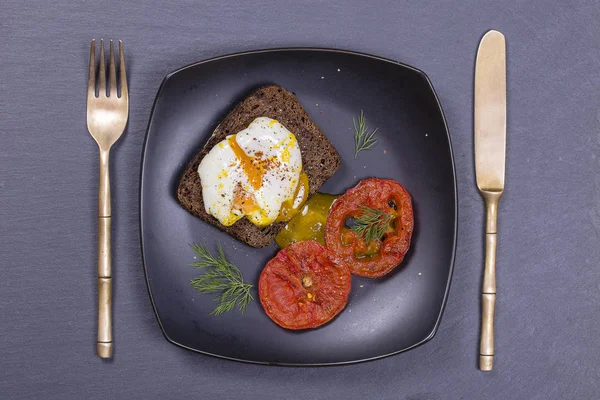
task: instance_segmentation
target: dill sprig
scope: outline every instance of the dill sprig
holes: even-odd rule
[[[369,149],[377,143],[377,139],[373,138],[378,130],[378,128],[369,133],[368,128],[366,124],[366,119],[364,116],[363,110],[361,110],[359,118],[353,118],[353,123],[355,131],[355,154],[354,158],[356,159],[360,151]]]
[[[374,240],[380,240],[387,231],[391,223],[395,216],[394,215],[381,210],[364,206],[360,207],[362,213],[354,218],[354,225],[350,228],[364,239],[366,243],[368,243]]]
[[[191,285],[201,294],[221,293],[213,300],[220,303],[212,311],[209,315],[218,315],[230,311],[237,305],[241,313],[244,313],[246,306],[254,299],[250,292],[252,284],[244,283],[241,271],[234,265],[227,261],[222,246],[218,244],[218,256],[214,257],[204,246],[196,244],[189,245],[197,255],[198,261],[188,265],[205,270],[204,274],[197,278],[190,281]]]

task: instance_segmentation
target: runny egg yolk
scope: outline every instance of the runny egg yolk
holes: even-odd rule
[[[265,171],[261,164],[255,161],[255,158],[248,155],[239,145],[236,140],[235,135],[231,135],[227,140],[233,152],[239,161],[242,168],[249,180],[254,189],[259,189],[262,185],[263,176]]]
[[[244,214],[250,214],[255,212],[260,211],[254,200],[254,197],[243,190],[239,184],[234,191],[233,204],[233,209],[241,211]]]

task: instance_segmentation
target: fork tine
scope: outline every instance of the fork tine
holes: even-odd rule
[[[129,98],[128,97],[128,90],[126,73],[126,69],[125,65],[124,56],[123,44],[121,40],[119,40],[119,48],[120,68],[119,66],[120,71],[121,97]]]
[[[110,40],[110,51],[109,74],[109,96],[117,96],[117,86],[115,66],[115,61],[113,44],[113,40]]]
[[[91,40],[90,55],[89,65],[88,82],[88,98],[95,97],[95,79],[96,81],[95,73],[95,46],[96,48],[95,40]]]
[[[104,46],[103,39],[101,39],[100,44],[100,53],[99,76],[99,96],[102,97],[106,97],[106,73],[104,57]]]

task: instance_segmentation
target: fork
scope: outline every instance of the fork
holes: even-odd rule
[[[98,75],[98,85],[96,85],[96,58],[95,54],[96,42],[92,39],[90,53],[87,95],[87,123],[88,131],[98,144],[100,158],[98,200],[98,322],[97,355],[102,358],[111,358],[113,353],[112,320],[111,235],[111,209],[109,163],[109,156],[112,145],[117,141],[124,131],[128,120],[129,101],[122,40],[119,40],[119,72],[121,92],[118,96],[113,40],[110,40],[109,77],[109,90],[107,94],[107,83],[104,56],[104,41],[100,40],[100,55]],[[96,97],[96,87],[99,91]]]

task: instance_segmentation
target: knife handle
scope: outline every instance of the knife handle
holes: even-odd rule
[[[113,354],[112,321],[112,288],[111,253],[111,209],[109,169],[109,155],[108,151],[100,151],[100,175],[99,180],[98,213],[98,263],[97,267],[98,285],[98,320],[97,353],[100,358],[111,358]]]
[[[481,330],[480,347],[479,368],[483,371],[490,371],[493,369],[494,351],[494,320],[496,296],[496,260],[497,238],[497,216],[498,202],[502,192],[486,192],[482,194],[486,202],[487,207],[486,228],[486,238],[485,257],[484,276],[482,290],[482,309]]]

